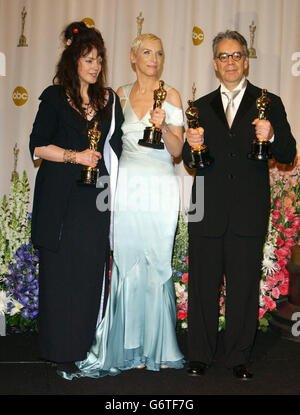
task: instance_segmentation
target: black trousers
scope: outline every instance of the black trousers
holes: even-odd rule
[[[259,283],[261,276],[261,264],[263,252],[264,237],[248,237],[235,234],[229,228],[222,237],[201,237],[192,231],[194,226],[190,224],[189,239],[189,275],[188,298],[188,355],[190,361],[200,361],[208,364],[212,362],[216,349],[218,330],[218,319],[220,286],[225,274],[226,282],[226,328],[224,337],[225,355],[225,364],[229,368],[239,364],[247,363],[254,341],[257,328],[259,301]]]

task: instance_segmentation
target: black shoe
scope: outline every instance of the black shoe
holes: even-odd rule
[[[253,374],[249,372],[249,371],[245,365],[243,364],[232,367],[234,368],[233,369],[233,376],[240,380],[245,381],[251,380],[253,378]]]
[[[192,361],[194,362],[190,362],[189,367],[187,370],[188,375],[191,376],[200,376],[205,375],[206,369],[207,369],[207,365],[205,363],[198,361]]]

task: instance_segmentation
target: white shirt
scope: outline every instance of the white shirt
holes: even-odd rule
[[[244,75],[240,82],[233,90],[233,91],[237,90],[241,88],[241,90],[236,96],[233,101],[234,102],[234,106],[233,110],[234,116],[234,118],[236,114],[245,92],[247,85],[247,81]],[[225,85],[221,83],[220,91],[221,95],[222,102],[224,110],[225,113],[228,104],[228,100],[227,96],[222,92],[229,92],[229,91],[225,86]],[[269,141],[269,142],[273,142],[275,137],[274,134]],[[244,85],[242,84],[245,83]]]
[[[241,90],[233,100],[234,104],[234,118],[236,114],[238,109],[241,102],[247,86],[247,82],[245,82],[245,77],[244,75],[240,82],[233,90],[234,91],[240,89],[242,89]],[[220,90],[224,111],[225,113],[228,103],[228,99],[226,95],[222,92],[230,92],[225,86],[225,85],[221,83],[221,86]]]

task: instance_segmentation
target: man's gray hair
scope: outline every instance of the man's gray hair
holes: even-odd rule
[[[236,31],[226,30],[228,31],[218,33],[214,39],[213,40],[213,46],[212,44],[213,50],[213,55],[215,59],[217,57],[216,54],[218,44],[223,40],[235,40],[239,42],[243,48],[244,55],[248,58],[249,53],[246,39],[238,32]]]

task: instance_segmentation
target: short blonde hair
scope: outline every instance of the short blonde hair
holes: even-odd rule
[[[138,50],[141,46],[143,42],[147,40],[158,41],[161,43],[163,53],[164,55],[164,51],[161,39],[157,36],[151,33],[146,33],[138,36],[134,39],[131,45],[130,51],[135,55],[136,55]],[[135,70],[135,64],[132,63],[131,65],[133,70]]]
[[[155,35],[150,33],[145,33],[147,34],[142,34],[136,37],[133,41],[131,45],[131,52],[135,55],[143,42],[147,40],[160,41],[160,42],[162,46],[162,42],[160,38]],[[163,50],[163,45],[162,48]]]

